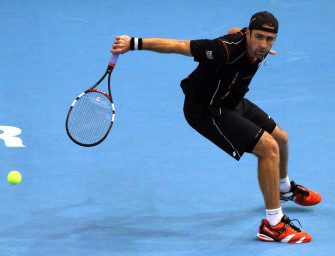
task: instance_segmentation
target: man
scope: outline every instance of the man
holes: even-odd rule
[[[171,39],[153,38],[131,38],[127,36],[116,37],[111,53],[125,53],[131,50],[149,50],[162,53],[176,53],[194,57],[195,61],[199,62],[198,67],[185,79],[180,83],[185,95],[184,113],[187,121],[193,128],[237,160],[241,158],[244,152],[255,154],[258,158],[258,180],[264,198],[266,209],[266,219],[262,220],[257,237],[264,241],[277,241],[289,243],[303,243],[311,241],[311,236],[294,226],[289,218],[283,215],[280,202],[291,200],[300,205],[307,206],[315,205],[321,201],[321,196],[317,193],[298,185],[294,181],[290,181],[287,173],[288,153],[288,136],[270,117],[256,105],[244,98],[250,83],[258,68],[268,53],[275,54],[271,49],[276,39],[279,25],[277,20],[270,12],[260,12],[252,15],[248,28],[240,29],[235,28],[230,30],[229,34],[213,40],[198,40],[184,41]]]

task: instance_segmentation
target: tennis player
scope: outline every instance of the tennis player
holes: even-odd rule
[[[288,243],[305,243],[311,241],[312,237],[295,226],[287,216],[283,215],[281,202],[292,201],[303,206],[311,206],[317,204],[321,201],[321,195],[289,180],[287,171],[288,157],[288,137],[285,131],[280,128],[271,117],[253,103],[244,97],[248,91],[250,82],[267,55],[276,53],[271,49],[276,39],[279,26],[277,19],[270,12],[258,12],[251,17],[248,28],[239,29],[235,28],[231,29],[228,34],[212,40],[180,40],[157,38],[132,38],[128,36],[118,36],[113,44],[112,53],[125,53],[131,50],[148,50],[163,53],[175,53],[193,57],[199,64],[195,70],[185,79],[180,83],[185,95],[184,112],[187,122],[198,132],[238,161],[245,152],[255,154],[258,158],[258,180],[264,198],[266,210],[266,218],[261,221],[257,237],[264,241],[278,241]]]

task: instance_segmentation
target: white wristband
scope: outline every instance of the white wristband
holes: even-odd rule
[[[134,38],[134,50],[138,50],[138,44],[139,38]]]

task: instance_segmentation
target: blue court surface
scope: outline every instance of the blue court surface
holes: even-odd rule
[[[307,0],[219,1],[210,0],[188,1],[143,1],[125,0],[121,1],[35,0],[0,0],[1,67],[0,72],[0,127],[18,127],[23,132],[17,136],[25,147],[7,147],[3,138],[5,132],[0,130],[0,219],[0,256],[7,256],[142,256],[287,255],[334,255],[335,220],[334,171],[335,148],[334,121],[335,98],[334,47],[335,2]],[[198,65],[192,58],[174,54],[166,55],[149,52],[132,52],[121,56],[112,75],[112,91],[116,109],[115,123],[107,139],[101,145],[91,148],[83,148],[73,143],[67,136],[65,129],[66,114],[74,98],[97,81],[105,71],[110,57],[110,49],[116,36],[125,34],[136,37],[158,37],[182,39],[214,38],[227,33],[230,28],[247,26],[252,13],[265,10],[272,12],[279,20],[279,35],[273,48],[278,55],[267,57],[269,64],[261,67],[252,82],[247,97],[273,117],[280,127],[287,131],[290,139],[289,178],[322,194],[324,200],[317,206],[306,208],[290,203],[282,204],[284,214],[301,222],[303,229],[314,237],[310,243],[298,245],[260,242],[256,236],[261,219],[265,217],[264,205],[257,179],[257,158],[247,153],[237,162],[193,130],[183,118],[183,94],[178,84]],[[7,175],[13,169],[22,173],[22,182],[15,186],[8,183]],[[103,83],[100,89],[106,89],[107,83]]]

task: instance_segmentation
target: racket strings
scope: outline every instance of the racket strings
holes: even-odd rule
[[[112,104],[107,96],[99,92],[94,92],[85,93],[74,105],[71,111],[68,121],[68,128],[69,132],[73,139],[83,144],[90,145],[98,142],[104,138],[108,133],[110,128],[113,123],[114,115],[114,109]]]

